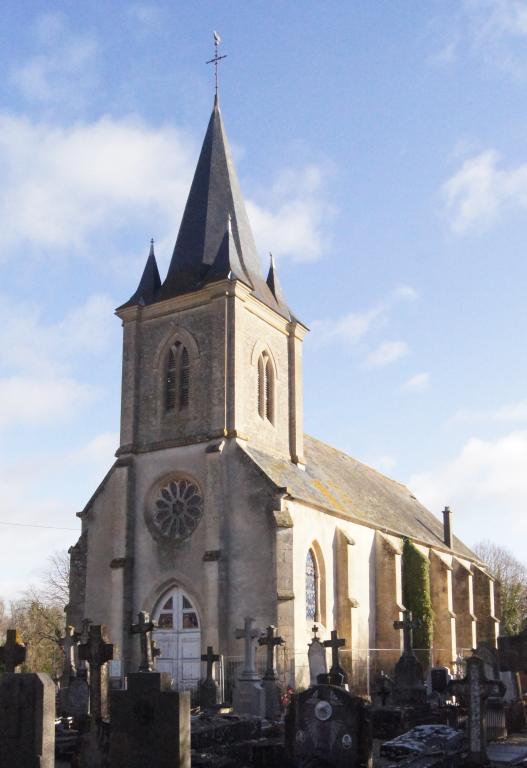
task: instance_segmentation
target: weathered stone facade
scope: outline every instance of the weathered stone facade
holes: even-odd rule
[[[234,632],[245,616],[254,616],[257,626],[275,625],[286,643],[291,681],[305,682],[307,644],[315,621],[324,640],[335,627],[347,642],[347,670],[353,678],[355,659],[368,659],[371,649],[381,649],[393,662],[399,654],[400,639],[392,627],[404,609],[402,590],[402,543],[410,537],[430,563],[431,597],[435,614],[436,662],[450,665],[459,649],[496,637],[492,581],[473,555],[457,538],[445,545],[442,524],[403,487],[342,453],[303,435],[302,344],[307,329],[287,310],[273,265],[266,283],[254,262],[241,200],[218,112],[215,107],[182,224],[184,245],[179,242],[166,280],[161,288],[152,248],[138,292],[117,311],[123,325],[121,440],[116,461],[82,513],[82,537],[71,550],[72,572],[68,622],[80,629],[83,618],[106,624],[124,672],[136,669],[137,657],[128,629],[141,609],[160,619],[160,632],[174,633],[173,645],[183,671],[198,654],[184,656],[185,631],[197,641],[200,654],[210,645],[229,658],[242,653]],[[188,404],[174,409],[167,406],[168,357],[174,348],[184,348],[188,357]],[[205,221],[208,254],[219,248],[216,258],[196,265],[190,234],[197,221]],[[306,595],[306,555],[310,551],[317,571],[310,599]],[[181,590],[181,626],[173,626],[175,590]],[[213,196],[215,216],[189,213],[189,206],[210,205]],[[213,155],[205,191],[200,167]],[[181,535],[184,518],[192,523],[192,535]],[[270,365],[263,385],[261,359]],[[183,246],[193,251],[186,261],[180,253]],[[263,416],[261,398],[269,400]],[[190,493],[197,500],[189,511]]]

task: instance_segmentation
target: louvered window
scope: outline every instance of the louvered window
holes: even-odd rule
[[[190,392],[190,365],[188,351],[180,342],[176,342],[172,347],[169,352],[167,360],[166,379],[166,411],[181,410],[188,407]]]
[[[274,399],[275,395],[274,388],[274,372],[270,357],[265,351],[259,356],[257,371],[257,388],[258,412],[261,418],[267,420],[274,424]]]

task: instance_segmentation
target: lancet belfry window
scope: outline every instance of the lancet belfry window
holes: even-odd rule
[[[318,583],[319,579],[315,557],[312,549],[309,549],[306,558],[305,577],[306,575],[306,619],[309,621],[315,621],[319,619],[318,590],[319,585]]]
[[[166,380],[166,411],[179,411],[188,408],[190,392],[190,367],[188,351],[178,340],[170,349],[167,361]]]
[[[258,362],[257,375],[257,384],[258,412],[261,418],[267,420],[274,424],[274,372],[270,358],[266,351],[260,355]]]

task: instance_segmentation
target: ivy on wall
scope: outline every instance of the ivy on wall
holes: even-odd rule
[[[429,661],[429,655],[425,649],[430,649],[433,639],[433,620],[434,616],[431,603],[429,561],[409,539],[405,539],[403,547],[403,601],[406,609],[412,612],[413,618],[420,620],[421,626],[413,631],[413,644],[415,649],[424,649],[424,653],[417,653],[423,663],[427,665]]]

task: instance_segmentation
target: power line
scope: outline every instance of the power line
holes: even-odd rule
[[[0,521],[0,525],[5,525],[9,526],[22,527],[38,528],[47,529],[70,531],[78,531],[78,528],[71,528],[52,526],[33,524],[19,523],[4,521]]]

